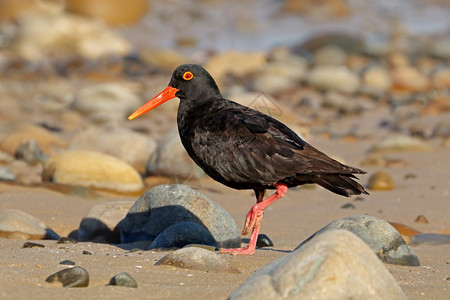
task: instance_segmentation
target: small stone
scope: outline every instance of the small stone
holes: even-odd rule
[[[68,268],[55,273],[47,277],[45,281],[50,283],[57,282],[61,282],[63,287],[87,287],[89,283],[89,275],[87,271],[83,268],[79,266],[75,266],[77,267]]]
[[[450,234],[445,234],[425,233],[421,233],[410,237],[410,244],[413,245],[417,245],[421,244],[428,245],[437,245],[450,244]]]
[[[67,237],[61,237],[57,242],[57,244],[72,244],[70,243],[75,244],[79,242],[75,240]]]
[[[404,177],[405,180],[416,179],[417,177],[417,175],[413,173],[407,173],[409,174],[405,174]]]
[[[383,262],[399,265],[418,266],[421,264],[413,251],[405,242],[397,231],[387,222],[378,218],[366,215],[357,215],[353,216],[334,221],[330,223],[315,233],[310,237],[301,243],[296,249],[298,249],[308,244],[311,240],[327,231],[338,229],[342,229],[350,231],[362,239]]]
[[[25,242],[22,247],[23,248],[45,248],[45,245],[37,243],[31,242]]]
[[[97,152],[76,150],[66,151],[58,155],[52,156],[45,166],[43,178],[47,181],[51,181],[62,184],[77,185],[87,187],[91,187],[119,192],[135,192],[140,191],[143,187],[143,182],[141,177],[137,171],[128,164],[112,156]]]
[[[34,165],[38,163],[43,163],[47,160],[47,156],[43,154],[39,146],[35,140],[31,139],[23,143],[18,146],[15,153],[15,157],[20,160],[22,160],[29,164]]]
[[[187,245],[192,244],[202,244],[211,246],[215,248],[219,247],[213,236],[211,234],[205,227],[196,223],[190,222],[181,222],[170,226],[157,236],[148,249],[164,249],[181,248]]]
[[[116,227],[119,222],[124,219],[127,213],[133,204],[133,201],[121,200],[102,203],[100,203],[92,207],[83,218],[79,226],[77,240],[82,241],[104,242],[111,243],[120,243],[120,234]]]
[[[90,251],[84,250],[82,252],[83,255],[92,255],[92,253]]]
[[[362,80],[361,91],[366,93],[370,95],[380,96],[389,91],[389,90],[392,85],[392,79],[388,71],[384,67],[380,66],[375,66],[367,68],[363,73]]]
[[[394,181],[392,177],[389,173],[382,171],[378,171],[370,176],[368,182],[368,188],[372,190],[390,190],[394,189]]]
[[[109,285],[121,286],[128,287],[137,288],[137,282],[127,273],[125,271],[114,276],[110,279]]]
[[[431,151],[433,148],[423,141],[419,139],[407,136],[401,135],[397,135],[395,136],[390,136],[375,145],[371,150],[373,152],[384,152],[393,151],[397,152],[416,151]]]
[[[429,223],[428,219],[423,215],[418,215],[414,221],[414,222],[418,223],[427,224]]]
[[[252,275],[237,289],[229,296],[229,300],[260,299],[386,299],[407,299],[405,295],[391,274],[363,241],[352,233],[342,230],[332,230],[319,236],[303,247],[267,265]]]
[[[51,229],[47,227],[45,223],[34,217],[22,211],[14,209],[7,209],[0,212],[0,237],[4,238],[25,239],[35,240],[46,239],[59,239],[59,236]]]
[[[319,89],[331,89],[347,93],[353,93],[357,91],[359,87],[359,77],[353,72],[344,66],[317,66],[311,70],[308,74],[307,80],[308,84],[315,87]]]
[[[432,84],[434,88],[439,89],[450,89],[450,68],[448,67],[443,67],[439,68],[433,73],[432,78]]]
[[[216,272],[237,273],[241,272],[231,265],[221,256],[210,251],[203,249],[195,247],[189,247],[187,248],[183,248],[170,253],[160,259],[155,265],[164,265],[171,266],[188,269],[205,271],[208,272]]]
[[[265,234],[259,234],[257,239],[256,246],[258,248],[271,247],[275,246],[274,245],[271,239]]]
[[[16,175],[15,175],[12,173],[6,168],[0,166],[0,180],[3,181],[16,181]]]
[[[341,47],[334,45],[326,45],[317,49],[315,53],[314,54],[314,64],[319,65],[332,65],[336,66],[345,64],[347,57],[346,53]]]
[[[175,184],[173,185],[163,185],[157,186],[149,190],[138,199],[131,208],[123,221],[119,224],[121,235],[121,243],[128,243],[138,241],[153,240],[162,232],[172,225],[182,222],[193,222],[205,227],[211,234],[220,247],[225,248],[233,248],[240,247],[241,241],[241,235],[236,223],[229,213],[216,203],[212,201],[199,192],[184,185]]]
[[[64,260],[62,261],[58,264],[65,265],[75,265],[75,262],[74,262],[70,260]]]
[[[428,88],[430,83],[427,77],[419,72],[420,71],[411,66],[399,66],[391,70],[391,74],[393,81],[393,88],[410,92],[419,92],[424,91]]]
[[[339,208],[346,209],[354,209],[356,208],[354,204],[350,203],[347,203],[343,205]]]

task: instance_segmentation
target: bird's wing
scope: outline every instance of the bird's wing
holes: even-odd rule
[[[216,111],[213,118],[199,118],[191,140],[195,147],[195,156],[198,164],[208,173],[215,172],[228,181],[239,182],[247,182],[251,181],[260,184],[269,185],[286,178],[293,177],[299,174],[326,173],[352,173],[351,168],[345,170],[345,166],[325,155],[308,144],[286,126],[280,122],[266,115],[245,107],[234,107],[224,110]]]

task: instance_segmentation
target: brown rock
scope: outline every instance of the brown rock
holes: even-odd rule
[[[429,81],[427,77],[419,72],[416,68],[409,66],[404,66],[395,68],[391,71],[391,75],[393,80],[393,88],[397,90],[404,90],[410,92],[416,92],[425,91],[429,86]]]
[[[31,124],[23,124],[19,126],[12,132],[3,139],[0,144],[0,149],[14,156],[18,146],[30,140],[35,140],[41,149],[45,153],[51,153],[54,148],[66,148],[66,143],[62,140],[53,134],[49,131],[39,126]]]
[[[86,150],[100,152],[114,156],[128,163],[141,173],[145,173],[145,166],[147,161],[150,156],[156,149],[156,142],[148,136],[120,127],[115,124],[111,124],[103,127],[91,127],[77,134],[70,142],[68,148],[74,150]]]
[[[418,215],[416,219],[415,218],[414,222],[424,224],[428,224],[429,222],[427,218],[423,215]]]
[[[348,17],[350,13],[350,9],[346,1],[340,0],[327,0],[323,1],[307,0],[285,0],[283,6],[283,10],[287,12],[293,13],[297,13],[303,15],[316,18],[339,18]]]
[[[143,182],[138,172],[128,164],[120,160],[115,157],[97,152],[89,151],[73,150],[51,157],[47,163],[44,170],[44,180],[57,182],[58,183],[91,187],[119,192],[133,192],[140,191],[143,187]]]
[[[393,222],[389,222],[401,235],[409,245],[410,237],[421,233],[421,232],[407,225],[406,225],[399,223]]]
[[[266,58],[264,53],[260,52],[248,52],[226,51],[227,52],[220,53],[212,57],[208,62],[205,67],[211,74],[219,83],[223,80],[226,75],[242,76],[259,71],[263,68],[266,62]]]
[[[371,175],[368,182],[368,188],[372,190],[390,190],[394,189],[394,183],[393,179],[390,174],[382,171],[380,171]]]
[[[38,240],[46,238],[55,239],[59,238],[59,236],[46,226],[46,224],[38,219],[22,211],[14,209],[7,209],[0,212],[0,237],[4,238],[15,239],[27,239]]]
[[[149,11],[149,1],[145,0],[130,0],[126,1],[120,0],[69,0],[65,2],[67,6],[66,8],[68,12],[75,13],[95,18],[101,19],[111,25],[128,25],[136,23]]]

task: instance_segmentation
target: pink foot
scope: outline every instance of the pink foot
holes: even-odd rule
[[[255,253],[255,247],[251,247],[247,246],[248,247],[240,248],[221,249],[218,251],[223,254],[242,255],[251,255]]]

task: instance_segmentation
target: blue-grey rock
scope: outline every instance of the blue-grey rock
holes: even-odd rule
[[[315,238],[309,243],[293,252],[267,265],[252,275],[237,289],[229,296],[229,300],[263,299],[267,300],[290,299],[353,299],[357,300],[370,299],[406,299],[405,295],[393,277],[380,260],[374,255],[372,251],[364,242],[351,232],[343,230],[331,230],[323,233]]]
[[[137,283],[134,278],[133,278],[127,273],[125,271],[114,276],[110,279],[109,285],[113,285],[120,286],[128,287],[137,288]]]
[[[184,185],[176,184],[174,185],[162,185],[154,187],[141,196],[133,205],[124,219],[118,224],[121,238],[121,243],[129,243],[148,240],[153,241],[162,232],[172,225],[182,222],[192,222],[200,225],[206,228],[211,234],[219,246],[223,248],[231,248],[240,247],[241,242],[241,238],[239,230],[234,220],[229,213],[220,206],[199,192]]]
[[[383,262],[399,265],[416,266],[420,265],[419,259],[411,248],[406,243],[396,229],[387,222],[376,217],[365,215],[356,215],[337,220],[332,222],[315,233],[299,245],[296,249],[298,249],[302,247],[313,239],[327,231],[338,229],[344,229],[352,232],[362,239]]]
[[[181,248],[187,245],[192,244],[200,244],[212,246],[218,248],[218,245],[214,238],[208,230],[204,227],[196,223],[190,222],[182,222],[170,226],[157,236],[148,249],[164,249]]]
[[[196,247],[186,247],[188,248],[183,248],[170,253],[160,259],[155,265],[165,265],[188,269],[198,270],[210,272],[240,273],[240,271],[234,267],[228,262],[220,255],[208,250]]]
[[[47,277],[45,281],[50,283],[57,282],[62,283],[63,287],[87,287],[89,283],[89,275],[87,271],[83,268],[79,266],[75,266],[77,267],[68,268],[55,273]]]
[[[421,233],[410,237],[410,245],[417,245],[422,244],[431,245],[435,245],[450,244],[450,235],[448,234],[423,233]]]

